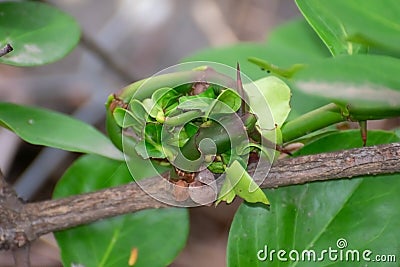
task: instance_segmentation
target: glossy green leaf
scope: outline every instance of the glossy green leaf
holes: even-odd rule
[[[209,114],[214,113],[232,113],[238,111],[240,107],[242,102],[241,98],[237,92],[231,89],[226,89],[219,94],[214,104],[211,108],[209,112]]]
[[[290,107],[291,91],[287,84],[278,78],[273,76],[270,76],[265,78],[257,80],[254,83],[257,88],[259,92],[254,92],[252,87],[245,84],[244,88],[249,97],[250,105],[251,108],[254,109],[256,115],[259,117],[263,116],[263,113],[258,113],[257,110],[260,110],[266,106],[267,103],[275,123],[278,126],[282,126],[288,116],[291,109]],[[264,98],[259,97],[260,93]]]
[[[164,109],[174,102],[179,98],[179,94],[174,89],[167,87],[163,88],[161,88],[157,90],[152,94],[152,98],[154,102],[155,103],[156,103],[163,109]]]
[[[313,63],[297,72],[293,78],[293,84],[300,90],[308,94],[323,97],[340,105],[348,109],[351,117],[358,120],[367,119],[376,119],[400,115],[400,82],[396,75],[400,72],[400,60],[392,57],[373,55],[355,55],[351,56],[343,56],[330,59],[321,60]]]
[[[271,204],[270,210],[260,206],[249,204],[242,204],[236,214],[229,234],[227,258],[228,266],[365,266],[383,266],[383,263],[363,261],[361,253],[365,250],[371,250],[370,259],[379,254],[394,255],[399,258],[400,245],[398,239],[400,224],[400,196],[398,192],[400,188],[400,174],[366,177],[323,182],[316,182],[303,185],[283,187],[273,190],[263,190],[268,194]],[[353,148],[361,145],[359,131],[349,131],[324,137],[304,147],[307,153],[318,153],[335,150]],[[400,140],[395,134],[386,132],[370,132],[370,140],[369,144],[391,142]],[[345,257],[348,250],[358,250],[360,257],[360,261],[330,260],[327,252],[321,256],[324,250],[330,250],[338,250],[332,254],[332,258],[342,252]],[[307,260],[307,253],[305,260],[301,260],[301,256],[304,250],[309,251],[315,251],[318,261]],[[384,266],[398,266],[397,262],[386,262]],[[296,251],[300,253],[300,260],[295,261],[290,259],[296,256]],[[347,247],[339,249],[343,241],[347,241]],[[279,260],[277,254],[278,250],[283,250],[279,256],[287,261]]]
[[[138,255],[135,267],[146,266],[166,266],[170,264],[184,246],[188,233],[188,210],[175,208],[146,210],[113,218],[55,233],[61,252],[62,261],[64,266],[93,266],[103,267],[110,266],[128,266],[131,249],[138,248]],[[91,155],[82,157],[75,162],[67,171],[57,185],[54,192],[54,197],[58,198],[98,190],[103,188],[131,182],[132,178],[125,164],[100,157]]]
[[[265,194],[254,181],[252,178],[236,159],[225,171],[226,175],[225,179],[217,200],[216,204],[222,201],[226,201],[228,204],[232,202],[236,194],[237,195],[246,201],[252,203],[262,203],[268,205],[270,204]]]
[[[274,76],[270,76],[265,78],[257,80],[252,84],[244,84],[244,88],[249,98],[250,106],[252,110],[258,118],[258,129],[263,136],[272,142],[276,143],[280,143],[282,139],[280,128],[286,120],[291,109],[290,105],[291,91],[285,82]]]
[[[147,98],[142,101],[143,106],[148,114],[153,118],[156,118],[159,112],[162,112],[162,108],[158,105],[157,104],[152,98]]]
[[[241,104],[241,99],[237,92],[231,89],[224,89],[214,100],[215,94],[206,94],[208,95],[200,94],[198,95],[181,97],[179,101],[178,110],[198,110],[202,112],[207,118],[212,114],[230,113],[234,113],[240,108]]]
[[[48,146],[70,151],[77,152],[96,154],[115,159],[123,160],[123,154],[113,145],[109,139],[93,127],[81,121],[57,112],[35,107],[22,106],[10,103],[0,102],[0,126],[4,126],[12,131],[25,141],[34,144]]]
[[[138,155],[144,159],[155,158],[165,158],[166,156],[162,145],[154,145],[144,141],[139,141],[135,146],[135,150]]]
[[[233,190],[233,186],[230,181],[230,180],[226,178],[226,175],[220,191],[216,202],[215,205],[217,205],[222,201],[227,202],[225,203],[229,204],[235,199],[236,195],[235,190]]]
[[[76,21],[71,17],[58,9],[46,4],[35,1],[23,1],[19,2],[4,2],[0,3],[1,16],[0,17],[0,48],[4,46],[8,43],[15,49],[12,52],[0,58],[0,63],[2,63],[19,66],[32,66],[46,64],[60,59],[72,50],[78,43],[80,36],[80,28]]]
[[[123,128],[132,127],[139,123],[139,121],[135,119],[135,118],[132,112],[126,109],[122,108],[116,108],[113,113],[114,118],[116,122],[119,126]],[[143,126],[144,126],[144,124],[140,125]]]
[[[290,21],[276,28],[267,37],[265,52],[267,57],[264,57],[260,54],[249,55],[256,57],[263,58],[272,63],[281,67],[289,67],[295,64],[300,63],[307,64],[322,58],[327,58],[331,56],[328,50],[315,32],[304,19],[295,19],[297,20]]]
[[[191,110],[198,110],[204,113],[209,110],[211,105],[212,105],[215,100],[211,98],[200,96],[189,96],[187,97],[181,97],[183,98],[179,100],[178,110],[186,110],[184,111]]]
[[[343,0],[328,1],[310,0],[295,0],[298,6],[305,17],[327,46],[333,55],[346,54],[355,54],[359,52],[365,52],[366,46],[377,46],[400,52],[399,44],[400,42],[400,18],[398,15],[400,12],[400,6],[396,0],[377,1],[373,0],[355,0],[351,1]]]

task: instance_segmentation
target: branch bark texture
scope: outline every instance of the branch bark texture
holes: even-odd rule
[[[149,196],[155,194],[162,197],[171,195],[166,179],[158,177],[143,180],[142,184],[132,183],[95,192],[78,195],[65,198],[32,203],[22,203],[4,181],[0,182],[0,249],[11,249],[24,246],[42,235],[50,232],[57,231],[92,222],[102,219],[150,208],[160,208],[169,206]],[[283,159],[276,162],[269,171],[266,166],[264,174],[268,174],[261,184],[261,188],[274,188],[311,182],[355,177],[363,175],[374,175],[400,172],[400,143],[354,149],[343,151]],[[141,186],[146,186],[147,193],[143,191]]]

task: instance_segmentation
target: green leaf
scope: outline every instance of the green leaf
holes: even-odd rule
[[[174,89],[167,87],[163,88],[161,88],[157,90],[152,94],[152,98],[153,102],[158,104],[162,109],[164,109],[174,102],[179,98],[179,94]]]
[[[60,113],[40,108],[23,106],[10,103],[0,102],[0,126],[4,126],[12,131],[25,141],[32,144],[48,146],[70,151],[96,154],[115,159],[122,160],[124,159],[123,155],[111,142],[108,138],[90,125]]]
[[[264,137],[273,142],[281,142],[282,138],[280,128],[286,120],[291,109],[290,104],[291,93],[290,89],[285,82],[274,76],[270,76],[256,81],[252,84],[244,84],[244,88],[250,100],[250,106],[252,110],[258,118],[257,124],[259,130]]]
[[[235,91],[231,89],[226,89],[221,92],[215,100],[213,105],[208,112],[208,114],[215,113],[213,114],[226,113],[230,113],[237,112],[239,109],[241,105],[242,100],[238,93]]]
[[[156,118],[159,112],[162,112],[162,108],[151,98],[146,98],[148,99],[144,99],[142,103],[146,111],[152,118]]]
[[[376,119],[400,115],[400,83],[396,76],[400,71],[400,60],[392,57],[373,55],[355,55],[351,56],[344,56],[322,60],[313,63],[296,73],[293,78],[293,84],[300,90],[310,95],[323,97],[328,100],[336,103],[346,108],[350,114],[350,117],[357,120]]]
[[[132,127],[139,123],[135,118],[132,112],[123,108],[118,107],[114,110],[113,115],[115,120],[118,125],[123,128]],[[144,124],[140,125],[143,126],[144,126]]]
[[[214,103],[215,99],[197,95],[193,96],[181,97],[179,100],[179,104],[177,108],[179,110],[185,110],[183,111],[192,110],[198,110],[204,113],[209,110],[211,105]]]
[[[218,197],[216,204],[222,201],[226,201],[228,204],[232,202],[236,194],[237,195],[242,198],[246,201],[252,203],[257,203],[255,202],[263,203],[269,206],[269,201],[264,193],[254,181],[252,178],[236,159],[226,170],[226,176],[225,180]]]
[[[161,159],[166,157],[166,156],[163,150],[163,146],[161,144],[159,145],[151,144],[142,140],[144,141],[139,141],[135,146],[135,150],[139,156],[143,158],[144,159],[155,158],[159,158]]]
[[[399,258],[399,245],[398,238],[400,226],[400,196],[398,192],[400,188],[400,173],[378,177],[367,177],[310,183],[302,185],[284,187],[272,190],[264,190],[268,195],[271,202],[270,210],[260,206],[248,204],[242,204],[234,218],[229,235],[227,256],[228,266],[359,266],[367,264],[369,266],[382,266],[382,263],[366,262],[361,258],[360,262],[340,260],[329,260],[327,252],[322,260],[315,262],[304,260],[292,261],[289,257],[290,250],[297,250],[301,254],[303,250],[314,250],[320,258],[323,250],[331,249],[340,251],[331,255],[339,255],[341,250],[337,248],[337,241],[343,238],[347,241],[347,247],[342,250],[344,256],[347,250],[357,250],[361,253],[365,250],[372,250],[372,258],[379,254],[392,254]],[[335,150],[352,148],[361,144],[359,131],[352,131],[332,135],[320,139],[304,147],[307,152],[315,154]],[[378,143],[400,141],[393,133],[384,132],[370,132],[370,138]],[[261,258],[265,257],[264,247],[267,246],[267,256],[275,249],[272,262],[270,257],[264,261],[257,259],[257,252]],[[288,261],[282,261],[277,258],[277,250],[285,250]],[[384,266],[398,266],[393,262],[387,262]]]
[[[187,210],[175,208],[146,210],[113,218],[55,233],[56,238],[60,248],[62,261],[64,266],[80,265],[87,266],[128,266],[128,262],[132,248],[138,248],[138,258],[135,267],[146,266],[166,266],[170,264],[184,246],[186,242],[189,227]],[[82,157],[75,162],[67,171],[57,185],[54,192],[54,197],[58,198],[88,192],[99,190],[106,187],[116,186],[122,184],[132,182],[132,178],[125,164],[96,156],[91,155]]]
[[[249,97],[250,101],[250,107],[254,110],[256,115],[259,117],[263,116],[263,112],[256,112],[264,109],[267,103],[275,123],[278,126],[282,126],[288,116],[291,109],[290,106],[291,93],[290,89],[287,84],[278,78],[273,76],[270,76],[265,78],[261,79],[255,81],[254,84],[258,90],[258,93],[255,89],[251,84],[245,84],[244,88]]]
[[[209,97],[215,97],[214,93],[213,95],[207,94],[208,95],[200,94],[198,95],[181,97],[179,100],[180,103],[177,108],[180,110],[198,110],[204,113],[205,117],[208,117],[212,114],[216,114],[233,113],[239,109],[241,105],[241,99],[237,92],[231,89],[225,89],[215,99]],[[208,91],[207,89],[204,93]]]
[[[276,28],[268,36],[265,50],[266,57],[264,57],[260,54],[247,55],[256,57],[263,58],[272,63],[284,67],[289,67],[297,63],[307,64],[320,59],[330,57],[329,51],[317,35],[304,19],[296,19]]]
[[[216,202],[215,205],[218,205],[221,201],[225,201],[228,205],[229,204],[233,201],[236,196],[235,190],[233,190],[233,186],[230,181],[230,180],[225,177],[225,179],[223,183],[220,191]]]
[[[377,46],[400,52],[399,44],[400,42],[400,18],[398,15],[400,12],[400,6],[396,0],[377,1],[373,0],[355,0],[351,1],[343,0],[328,1],[308,0],[295,0],[298,6],[305,17],[324,42],[333,55],[346,54],[355,54],[359,52],[365,52],[365,46]]]
[[[145,109],[141,103],[135,99],[130,104],[130,110],[125,109],[117,107],[113,112],[113,117],[115,121],[119,126],[123,128],[132,127],[132,128],[137,136],[141,136],[146,124],[146,119],[148,115]]]
[[[58,9],[46,4],[34,1],[24,1],[20,2],[4,2],[0,3],[1,16],[0,17],[0,47],[5,46],[8,42],[14,49],[12,52],[0,58],[0,63],[3,63],[18,66],[32,66],[50,63],[60,59],[72,50],[78,43],[80,36],[80,28],[76,21],[71,17]]]

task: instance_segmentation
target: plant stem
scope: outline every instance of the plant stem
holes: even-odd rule
[[[300,137],[333,124],[344,121],[348,118],[342,115],[340,107],[333,103],[331,103],[322,107],[307,113],[293,120],[287,122],[283,125],[281,129],[283,138],[283,143],[288,142]]]
[[[0,49],[0,57],[1,57],[11,52],[12,50],[13,52],[13,48],[10,44],[6,44],[6,46]]]
[[[40,236],[50,232],[62,230],[96,221],[102,219],[145,209],[166,207],[169,206],[155,199],[150,195],[155,194],[162,199],[173,201],[174,197],[168,189],[166,179],[159,177],[155,177],[142,180],[140,185],[133,183],[101,190],[96,192],[86,193],[65,198],[50,200],[34,203],[23,203],[18,201],[15,193],[9,185],[2,181],[0,175],[0,232],[4,234],[0,240],[0,250],[15,248],[31,242]],[[262,182],[260,188],[273,188],[297,184],[302,184],[313,181],[322,181],[368,175],[377,179],[385,179],[375,175],[379,175],[399,172],[400,166],[400,143],[395,143],[376,146],[366,147],[342,151],[291,158],[281,159],[274,163],[272,167],[265,167],[265,176],[254,179],[257,183]],[[10,202],[12,197],[18,202],[16,211],[14,204]],[[145,186],[149,190],[143,191],[141,186]],[[250,174],[255,169],[249,169]]]

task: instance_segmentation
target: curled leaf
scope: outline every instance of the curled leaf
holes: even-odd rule
[[[216,204],[222,201],[226,201],[228,204],[232,202],[235,196],[237,195],[245,200],[245,201],[253,203],[259,202],[264,204],[269,205],[270,203],[263,191],[259,187],[252,178],[236,159],[226,170],[226,178],[222,187],[218,198]]]

